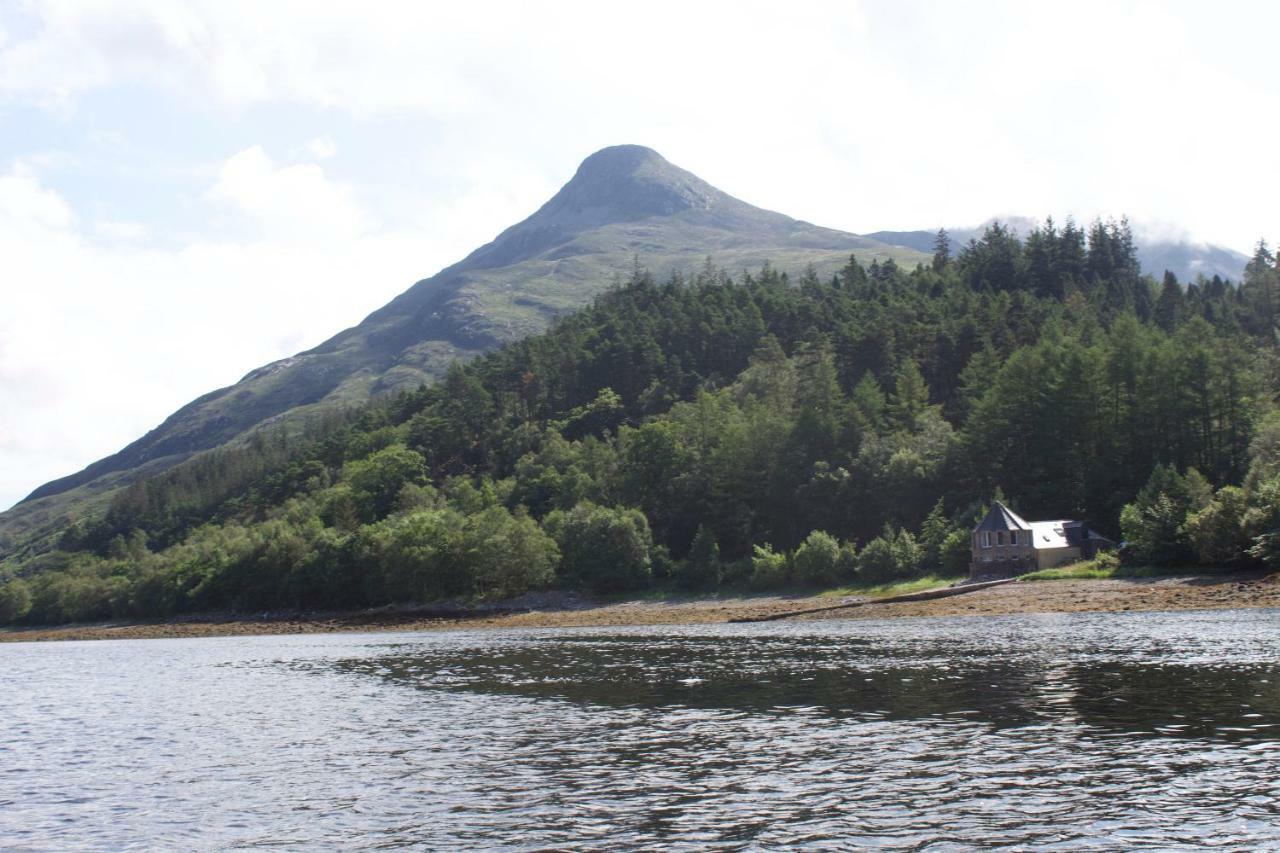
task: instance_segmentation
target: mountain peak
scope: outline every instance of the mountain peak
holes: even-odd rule
[[[586,157],[579,166],[578,174],[604,169],[613,170],[619,169],[632,170],[646,164],[660,164],[668,167],[672,165],[656,151],[646,146],[634,144],[621,144],[603,148]]]
[[[268,424],[278,424],[370,396],[410,388],[442,375],[449,364],[546,328],[554,317],[589,301],[641,256],[657,275],[696,268],[709,257],[730,270],[757,268],[767,261],[793,270],[814,261],[833,274],[855,251],[887,257],[886,246],[857,236],[814,226],[733,198],[642,145],[619,145],[601,149],[583,160],[572,179],[538,210],[462,260],[417,283],[359,323],[310,350],[251,372],[235,385],[206,394],[176,412],[159,427],[113,455],[35,490],[14,515],[0,513],[0,559],[19,531],[25,542],[87,494],[101,506],[113,489],[181,462],[192,454],[230,442]],[[91,483],[90,491],[69,499],[57,497]]]
[[[570,228],[674,214],[686,210],[710,210],[728,197],[694,175],[673,165],[654,150],[640,145],[618,145],[604,148],[587,157],[581,164],[573,178],[536,214],[540,225],[557,225]]]
[[[600,149],[583,160],[572,179],[530,217],[504,231],[491,243],[475,251],[458,266],[469,269],[508,265],[565,242],[582,233],[608,225],[683,214],[697,216],[707,221],[758,216],[762,212],[731,197],[689,172],[674,165],[652,149],[638,145],[618,145]],[[774,213],[765,216],[786,219]]]

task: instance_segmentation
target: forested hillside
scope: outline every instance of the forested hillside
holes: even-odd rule
[[[695,270],[708,255],[730,270],[755,269],[764,261],[798,272],[809,262],[830,274],[853,253],[863,260],[919,261],[922,253],[792,219],[733,198],[643,146],[623,145],[603,149],[585,159],[571,180],[538,210],[455,264],[416,284],[368,317],[314,348],[257,368],[233,385],[207,393],[172,414],[163,423],[118,452],[68,476],[39,486],[20,505],[0,514],[0,558],[21,551],[67,520],[92,510],[123,482],[176,465],[201,451],[242,441],[260,428],[287,421],[295,427],[360,403],[440,379],[452,361],[467,359],[511,341],[546,330],[554,318],[581,307],[630,272],[638,255],[661,274]]]
[[[440,383],[328,417],[305,440],[282,432],[241,448],[210,452],[120,492],[104,518],[65,530],[59,548],[12,566],[0,593],[0,615],[7,621],[44,622],[224,609],[347,608],[457,596],[498,597],[549,586],[620,592],[659,583],[709,590],[722,583],[823,584],[965,568],[971,521],[998,492],[1027,518],[1080,518],[1129,543],[1133,560],[1241,565],[1280,558],[1280,427],[1273,410],[1279,380],[1275,333],[1280,291],[1275,259],[1261,244],[1240,287],[1219,279],[1192,286],[1142,276],[1126,224],[1037,228],[1023,242],[998,224],[956,253],[940,233],[933,262],[907,271],[893,263],[849,264],[830,280],[811,272],[793,281],[769,268],[735,277],[709,264],[697,277],[657,282],[642,271],[547,331],[450,370]]]
[[[1247,256],[1226,247],[1180,238],[1150,234],[1138,239],[1137,254],[1142,272],[1161,277],[1165,271],[1172,271],[1182,280],[1189,283],[1201,278],[1210,279],[1214,276],[1239,282],[1249,260]],[[936,232],[922,231],[881,231],[869,233],[864,236],[892,245],[905,247],[927,252],[931,250]],[[1008,217],[1000,220],[1003,225],[1023,234],[1030,234],[1039,224],[1036,220],[1024,217]],[[952,228],[947,230],[952,239],[962,243],[981,238],[986,225],[973,228]]]

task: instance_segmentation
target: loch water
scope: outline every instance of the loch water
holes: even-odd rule
[[[19,850],[317,848],[735,849],[854,848],[960,850],[1001,844],[1013,849],[1280,849],[1280,611],[1097,614],[600,629],[296,636],[0,645],[0,848]]]

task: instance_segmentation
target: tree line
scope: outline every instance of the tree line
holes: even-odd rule
[[[1275,332],[1280,286],[1274,255],[1261,243],[1240,284],[1216,278],[1187,283],[1141,275],[1125,221],[1059,228],[1050,220],[1024,238],[997,224],[956,252],[942,231],[931,263],[906,271],[890,260],[864,266],[854,259],[829,280],[809,269],[795,279],[769,266],[734,276],[709,264],[695,274],[658,282],[642,270],[547,331],[450,370],[439,384],[377,401],[294,434],[263,432],[247,443],[206,453],[120,491],[104,516],[69,526],[52,550],[8,566],[0,594],[0,618],[10,622],[56,622],[116,616],[149,617],[196,611],[344,608],[455,597],[509,596],[548,586],[619,592],[659,584],[685,587],[819,585],[965,570],[969,528],[997,490],[1027,517],[1079,518],[1128,543],[1136,561],[1241,565],[1280,559],[1280,431],[1272,414],[1278,382]]]

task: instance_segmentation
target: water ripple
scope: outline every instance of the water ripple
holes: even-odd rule
[[[1280,845],[1280,635],[1276,611],[1087,615],[634,629],[8,645],[0,648],[0,847],[23,849],[447,848],[702,849],[973,849],[999,843],[1019,849],[1260,848]]]

